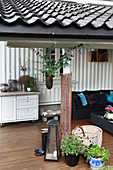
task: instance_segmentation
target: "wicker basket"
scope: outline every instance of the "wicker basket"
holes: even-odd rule
[[[98,145],[100,148],[102,144],[102,129],[96,126],[92,125],[82,125],[84,126],[80,126],[74,127],[76,128],[72,130],[72,134],[78,137],[79,139],[83,141],[83,144],[88,146],[93,143]]]

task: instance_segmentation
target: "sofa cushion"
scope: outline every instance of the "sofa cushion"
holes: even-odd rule
[[[87,113],[87,110],[91,110],[89,111],[94,112],[95,106],[96,105],[87,105],[84,107],[85,106],[78,107],[76,108],[77,112],[79,110],[83,111],[83,113],[84,115],[86,111]]]
[[[73,97],[74,102],[77,107],[81,107],[82,105],[81,101],[79,97],[79,95],[78,97],[75,93]]]
[[[82,106],[86,106],[88,104],[85,96],[83,93],[79,93],[81,94],[77,94],[80,98],[82,105]]]
[[[105,113],[105,108],[107,104],[105,103],[99,103],[101,104],[96,104],[94,105],[95,109],[94,107],[95,112],[101,112]]]
[[[110,95],[113,95],[113,91],[110,91]]]
[[[110,94],[110,90],[100,90],[100,94]]]
[[[97,104],[106,103],[107,103],[107,99],[105,94],[95,94],[96,102]]]
[[[107,99],[108,102],[113,103],[113,95],[112,94],[110,95],[106,95]]]
[[[96,101],[95,96],[93,94],[89,95],[85,94],[87,100],[90,106],[91,105],[96,103]]]

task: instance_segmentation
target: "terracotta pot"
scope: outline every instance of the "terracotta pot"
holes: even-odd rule
[[[49,89],[51,89],[53,85],[53,76],[52,75],[50,76],[46,76],[46,87]]]
[[[67,165],[72,166],[76,166],[78,163],[79,159],[79,155],[76,156],[75,154],[67,154],[69,155],[64,154]]]

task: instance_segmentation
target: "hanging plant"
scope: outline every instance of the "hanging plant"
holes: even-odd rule
[[[54,44],[52,45],[48,48],[48,49],[47,53],[43,56],[39,53],[41,52],[38,52],[34,51],[38,57],[39,57],[44,60],[42,61],[44,62],[40,62],[43,64],[43,69],[38,69],[34,68],[37,70],[41,72],[41,73],[45,73],[47,77],[48,76],[51,76],[52,78],[54,77],[58,77],[59,75],[59,70],[68,66],[70,66],[69,60],[70,61],[71,61],[73,57],[74,56],[70,54],[70,51],[75,49],[78,48],[82,47],[84,45],[80,44],[78,45],[68,49],[62,56],[63,57],[60,57],[56,62],[55,58],[51,58],[51,54],[52,52],[55,48],[55,44]],[[50,82],[53,83],[53,80]],[[52,89],[52,84],[51,87]]]
[[[50,76],[46,75],[46,86],[49,90],[50,89],[53,87],[53,76],[51,74]]]

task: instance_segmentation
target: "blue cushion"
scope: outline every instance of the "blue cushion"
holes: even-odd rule
[[[79,93],[81,94],[77,94],[80,98],[82,105],[82,106],[86,106],[88,104],[85,96],[83,93]]]
[[[113,95],[113,91],[110,91],[110,95]]]
[[[106,95],[107,99],[108,102],[113,103],[113,95]]]

